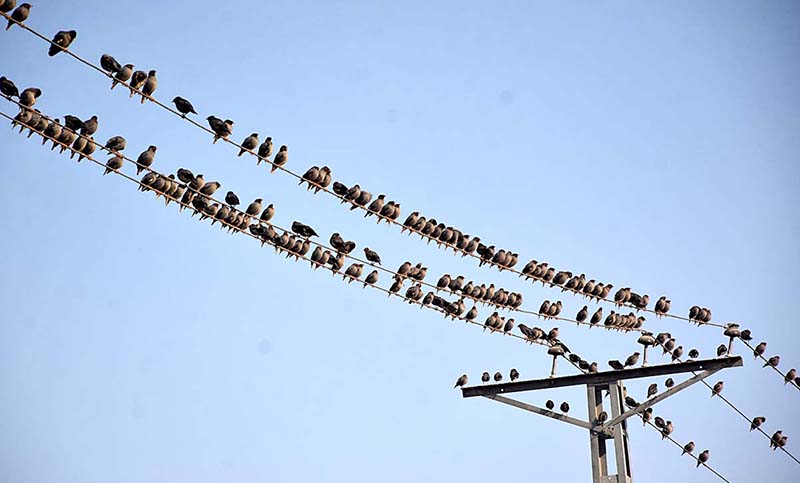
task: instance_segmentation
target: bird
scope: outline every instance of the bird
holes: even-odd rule
[[[372,285],[378,281],[379,275],[378,271],[376,270],[371,271],[364,280],[364,284],[362,288],[365,288],[368,284]]]
[[[211,129],[215,135],[213,143],[215,143],[221,138],[226,139],[232,133],[232,129],[233,121],[225,121],[212,115],[207,117],[207,121]]]
[[[468,377],[466,374],[462,374],[457,380],[454,386],[454,389],[458,387],[462,387],[466,385],[468,382]]]
[[[19,92],[16,86],[13,81],[3,76],[0,76],[0,93],[8,97],[19,97]]]
[[[313,228],[305,224],[298,221],[293,221],[291,228],[292,232],[296,233],[301,236],[308,238],[314,236],[318,236],[318,235]]]
[[[673,387],[674,383],[674,382],[672,378],[668,378],[667,380],[666,378],[665,385],[668,389],[669,388]]]
[[[238,157],[240,157],[247,151],[251,151],[257,147],[259,143],[258,133],[253,133],[245,138],[238,154]]]
[[[494,374],[493,378],[495,382],[499,382],[502,381],[503,377],[502,373],[498,371]]]
[[[649,385],[647,392],[647,397],[649,398],[658,393],[658,387],[657,383],[653,383]]]
[[[273,165],[270,172],[274,172],[277,168],[286,164],[288,160],[288,148],[286,145],[282,145],[279,149],[278,153],[275,156],[272,163]]]
[[[21,23],[25,21],[28,17],[30,13],[31,4],[27,3],[23,3],[13,11],[11,15],[7,25],[6,30],[8,30],[16,23]]]
[[[251,202],[246,210],[246,214],[252,216],[259,216],[262,210],[262,206],[263,198],[258,198]]]
[[[141,153],[137,159],[137,175],[148,168],[153,164],[155,155],[157,150],[156,146],[150,145],[148,149]]]
[[[671,357],[672,361],[680,360],[680,359],[683,354],[683,348],[682,346],[678,346],[672,351],[672,355]]]
[[[175,104],[176,110],[185,118],[189,113],[198,114],[193,106],[190,101],[186,99],[179,96],[175,96],[172,101]]]
[[[77,36],[77,32],[74,29],[69,31],[60,31],[56,33],[49,48],[48,55],[52,57],[68,48],[70,44],[74,41]]]
[[[726,353],[727,353],[727,346],[724,344],[720,344],[716,350],[716,353],[718,357],[720,357]]]
[[[761,342],[753,349],[754,358],[758,358],[758,357],[763,355],[765,352],[767,346],[767,342]]]
[[[106,168],[103,175],[106,175],[113,171],[118,171],[123,165],[124,161],[121,155],[116,155],[108,160],[106,164]]]
[[[647,426],[645,425],[651,420],[653,412],[653,408],[651,407],[646,408],[641,414],[643,422],[643,426]]]
[[[638,361],[640,354],[639,352],[635,352],[629,356],[626,360],[624,364],[624,367],[633,366],[635,366]]]
[[[141,89],[143,94],[142,96],[141,103],[143,104],[147,97],[151,97],[157,87],[157,79],[155,70],[150,70],[144,83]]]
[[[696,467],[698,467],[702,464],[704,464],[709,460],[710,456],[710,452],[706,449],[698,455],[697,463]]]
[[[35,103],[38,98],[42,95],[41,89],[34,87],[24,89],[19,96],[19,103],[27,107],[32,107]]]
[[[722,392],[724,386],[724,382],[722,381],[718,381],[713,387],[711,397],[715,397],[713,396],[718,395]]]
[[[624,365],[617,360],[609,360],[608,363],[611,368],[615,370],[622,370],[624,369]]]
[[[124,150],[126,146],[126,140],[121,136],[113,136],[106,141],[105,148],[114,152],[118,152]]]
[[[132,77],[134,66],[133,64],[126,64],[120,69],[115,73],[112,83],[111,90],[119,83],[125,83]]]
[[[240,204],[240,201],[237,195],[232,191],[228,191],[225,197],[225,202],[232,207],[234,207]]]
[[[595,423],[597,425],[602,425],[608,418],[608,413],[605,411],[601,411],[597,416]]]
[[[565,414],[567,414],[569,411],[570,407],[568,403],[566,402],[562,402],[560,406],[560,410]]]
[[[687,453],[691,454],[693,451],[695,447],[695,442],[691,441],[686,444],[683,447],[682,455]]]
[[[365,256],[368,261],[381,265],[381,259],[378,253],[372,250],[365,246],[364,250]]]
[[[580,310],[576,316],[576,320],[579,322],[583,322],[587,319],[588,315],[588,306],[584,305],[582,309]]]
[[[593,314],[591,319],[590,322],[591,325],[597,325],[603,318],[603,314],[602,307],[599,307],[597,311]]]
[[[751,431],[760,427],[766,420],[766,418],[761,416],[756,416],[758,417],[754,417],[751,423],[750,430]]]
[[[267,137],[263,143],[259,146],[258,151],[258,159],[257,164],[260,164],[261,161],[264,160],[268,161],[268,159],[272,154],[273,148],[272,137]]]
[[[794,380],[796,377],[797,372],[795,368],[793,368],[788,371],[784,377],[784,383],[786,384]]]
[[[483,372],[482,377],[482,382],[485,383],[489,382],[490,380],[490,374],[487,372]]]
[[[82,121],[72,116],[65,116],[65,123],[69,120],[67,126],[68,127],[74,130],[79,129],[81,134],[86,136],[90,136],[96,133],[99,126],[98,116],[94,115],[86,121]]]
[[[100,58],[100,64],[102,69],[107,72],[109,76],[118,72],[123,68],[118,61],[114,57],[109,54],[102,54]]]
[[[353,281],[359,279],[363,271],[363,264],[354,263],[349,267],[348,267],[344,274],[343,279],[349,277],[348,283]]]
[[[688,352],[688,357],[692,359],[695,359],[699,357],[699,352],[697,349],[693,348]]]
[[[364,216],[365,218],[370,216],[373,214],[379,214],[384,206],[385,200],[385,194],[381,194],[374,200],[373,200],[367,209]]]
[[[545,405],[547,409],[552,411],[554,408],[554,402],[551,400],[547,400],[545,404]]]
[[[132,98],[135,93],[144,85],[147,80],[148,76],[146,72],[139,70],[133,72],[130,78],[129,84],[130,96],[128,97]]]
[[[512,368],[510,372],[510,373],[509,377],[512,382],[518,379],[520,374],[519,373],[517,369],[513,368]]]
[[[770,366],[774,368],[778,366],[780,361],[780,357],[781,356],[777,355],[769,358],[765,364],[762,366],[765,367]]]

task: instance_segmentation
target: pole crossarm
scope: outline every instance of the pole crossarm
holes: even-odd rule
[[[634,415],[639,413],[661,401],[694,384],[720,371],[722,369],[707,370],[694,376],[662,393],[655,396],[647,400],[635,407],[612,419],[600,428],[605,429],[610,428]]]
[[[486,398],[495,400],[502,403],[521,409],[555,419],[561,421],[569,423],[587,430],[593,430],[594,426],[588,422],[542,408],[509,398],[497,395],[487,395]],[[596,431],[600,431],[597,427]]]
[[[652,377],[680,373],[723,369],[731,367],[739,367],[743,365],[741,356],[728,357],[693,361],[674,364],[667,364],[615,371],[608,371],[551,378],[467,387],[462,387],[462,397],[489,396],[499,394],[581,385],[594,385],[611,384],[623,380]]]

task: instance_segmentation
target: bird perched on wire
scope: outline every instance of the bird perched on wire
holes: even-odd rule
[[[74,41],[77,36],[77,32],[74,29],[69,31],[60,31],[55,35],[49,48],[48,55],[52,57],[68,48],[70,44]]]
[[[778,366],[780,361],[780,357],[781,356],[777,355],[769,358],[765,364],[761,367],[765,367],[769,366],[774,368]]]
[[[228,191],[226,194],[225,198],[225,202],[232,207],[234,207],[240,204],[240,200],[236,194],[232,191]]]
[[[273,204],[269,204],[263,211],[261,214],[260,219],[261,221],[268,222],[273,218],[275,213],[275,209]]]
[[[139,70],[134,71],[130,78],[129,85],[130,94],[129,97],[132,98],[135,93],[144,85],[147,80],[148,76],[146,72]]]
[[[263,199],[258,198],[251,202],[248,206],[245,213],[250,216],[258,216],[261,212]]]
[[[108,160],[106,164],[106,168],[103,175],[106,175],[113,171],[117,171],[123,166],[124,162],[122,156],[116,155]]]
[[[123,84],[129,80],[132,76],[134,71],[135,66],[132,64],[126,64],[119,69],[114,76],[112,82],[111,90],[113,90],[117,84],[121,83]]]
[[[674,383],[674,382],[672,378],[668,378],[667,380],[666,378],[665,385],[668,389],[669,388],[673,387]]]
[[[782,431],[780,430],[779,430],[774,433],[770,439],[770,447],[774,450],[776,450],[779,446],[780,442],[783,437]]]
[[[186,99],[179,96],[175,96],[172,101],[175,105],[176,109],[184,119],[189,113],[198,114],[193,106],[190,101]]]
[[[379,265],[381,264],[381,259],[378,253],[372,250],[365,246],[364,250],[365,256],[367,260],[371,262],[376,263]]]
[[[761,416],[757,416],[756,418],[755,416],[751,422],[750,431],[752,431],[760,427],[766,420],[766,418]]]
[[[615,370],[623,370],[625,366],[617,360],[609,360],[608,363],[611,368]]]
[[[547,409],[552,411],[554,408],[554,402],[551,400],[547,400],[545,404],[545,405]]]
[[[593,314],[591,319],[590,322],[591,325],[597,325],[603,318],[603,314],[602,307],[599,307],[597,311]]]
[[[6,30],[8,30],[16,23],[22,24],[28,17],[30,13],[31,4],[27,3],[23,3],[13,11],[11,15],[7,25]]]
[[[207,121],[211,129],[215,135],[213,143],[216,143],[220,138],[225,139],[232,134],[233,121],[227,120],[223,121],[223,120],[212,115],[207,117]]]
[[[291,230],[301,236],[308,238],[314,236],[318,236],[318,234],[314,231],[312,227],[309,226],[298,221],[294,221],[291,226]]]
[[[784,383],[786,384],[794,380],[796,377],[797,372],[795,368],[793,368],[788,371],[784,377]]]
[[[102,54],[100,58],[100,64],[102,69],[110,76],[120,71],[122,68],[121,64],[112,56],[109,54]]]
[[[705,464],[710,458],[710,454],[709,450],[705,450],[699,454],[697,459],[697,463],[696,467],[698,467],[702,464]]]
[[[157,150],[156,146],[150,145],[148,149],[141,153],[137,159],[137,175],[148,168],[153,164],[155,155]]]
[[[282,145],[279,149],[278,153],[275,156],[272,162],[271,172],[274,172],[277,168],[282,166],[286,164],[288,160],[288,148],[286,145]]]
[[[155,70],[150,70],[141,89],[143,94],[141,100],[142,105],[147,98],[151,97],[157,87],[157,79]]]
[[[125,149],[126,145],[126,141],[124,137],[120,136],[113,136],[107,140],[106,145],[105,143],[105,148],[116,153]]]
[[[0,76],[0,93],[8,97],[19,97],[19,93],[18,89],[12,80],[8,79],[4,76]]]
[[[560,410],[565,414],[567,414],[569,411],[570,407],[568,403],[566,402],[562,402],[560,406]]]
[[[378,281],[379,275],[379,274],[377,270],[372,270],[367,276],[364,280],[364,284],[362,288],[364,288],[368,285],[372,285]]]
[[[695,359],[699,357],[699,352],[697,349],[693,348],[688,352],[688,357],[692,359]]]
[[[510,372],[510,373],[509,377],[512,382],[518,379],[520,375],[517,369],[513,368],[512,368]]]
[[[27,107],[31,107],[35,104],[37,99],[42,95],[41,89],[34,87],[24,89],[19,96],[19,103]]]
[[[252,152],[259,144],[258,133],[253,133],[245,138],[242,143],[240,150],[237,156],[240,157],[246,152],[248,151]]]
[[[658,387],[657,383],[653,383],[649,385],[647,392],[647,397],[649,398],[658,393]]]
[[[349,278],[348,283],[352,282],[354,280],[358,280],[363,272],[363,264],[353,263],[346,270],[343,279]]]
[[[691,441],[686,444],[683,447],[682,455],[687,453],[691,454],[693,451],[695,447],[695,442]]]
[[[715,395],[719,395],[722,391],[724,387],[724,382],[722,381],[718,381],[713,387],[711,397],[714,397]]]
[[[639,352],[635,352],[632,354],[625,360],[624,367],[629,367],[635,366],[638,361],[640,354]]]
[[[503,377],[502,373],[498,371],[494,374],[493,378],[495,382],[499,382],[502,381]]]
[[[651,407],[646,408],[641,414],[643,422],[643,426],[644,426],[651,420],[653,412],[653,408]]]
[[[761,342],[753,349],[754,358],[758,358],[758,357],[763,355],[765,352],[767,346],[767,342]]]
[[[673,431],[673,424],[672,422],[668,420],[665,425],[663,429],[662,427],[661,433],[662,435],[662,439],[664,439],[670,435]]]
[[[458,387],[462,387],[466,385],[468,382],[468,377],[466,374],[462,374],[457,380],[454,386],[454,389]]]

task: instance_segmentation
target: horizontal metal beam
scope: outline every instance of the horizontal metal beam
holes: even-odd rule
[[[636,368],[617,371],[608,371],[534,380],[521,381],[490,385],[462,387],[462,397],[491,396],[491,395],[579,385],[596,385],[614,383],[615,381],[659,376],[671,374],[709,370],[717,370],[732,367],[742,366],[742,360],[740,356],[701,360]]]
[[[497,395],[484,396],[486,397],[508,405],[555,419],[575,425],[585,429],[592,430],[593,426],[587,422],[545,409],[512,399]]]
[[[601,429],[606,429],[611,428],[630,417],[635,415],[682,390],[720,371],[722,369],[715,369],[713,370],[708,370],[696,375],[681,383],[676,385],[668,390],[649,399],[620,415],[607,422]]]

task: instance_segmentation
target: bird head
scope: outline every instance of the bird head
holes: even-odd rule
[[[156,70],[150,70],[148,74],[148,76],[152,77],[156,75]]]

